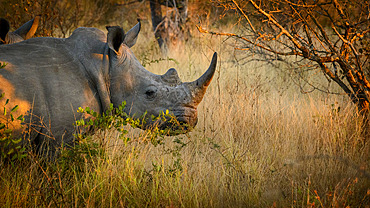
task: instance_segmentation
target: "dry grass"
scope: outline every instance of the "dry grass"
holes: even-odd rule
[[[16,166],[0,164],[0,206],[5,207],[37,207],[41,206],[94,207],[347,207],[370,207],[370,167],[369,144],[361,134],[361,121],[356,115],[353,107],[344,96],[333,96],[319,93],[301,94],[291,82],[288,76],[256,62],[241,66],[232,61],[233,51],[219,39],[201,35],[194,37],[194,44],[181,47],[170,56],[179,62],[165,61],[147,66],[148,70],[161,74],[171,67],[177,68],[183,81],[191,81],[207,69],[213,51],[219,52],[220,60],[217,73],[203,101],[199,107],[199,122],[194,131],[187,135],[166,138],[164,145],[153,146],[139,139],[125,144],[112,133],[109,145],[105,146],[107,153],[106,157],[90,160],[86,157],[82,162],[70,161],[66,164],[50,164],[38,163],[36,158],[32,157]],[[134,50],[138,58],[159,59],[153,38],[141,38]],[[133,138],[143,132],[132,128],[127,136]],[[183,148],[173,140],[179,137],[185,144]]]

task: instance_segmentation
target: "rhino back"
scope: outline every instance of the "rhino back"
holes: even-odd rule
[[[90,106],[99,112],[100,108],[99,101],[95,88],[95,84],[87,71],[86,66],[80,59],[91,51],[92,47],[82,47],[78,43],[78,39],[82,39],[81,34],[77,36],[72,36],[68,39],[46,38],[34,38],[23,42],[10,45],[5,45],[0,48],[0,62],[6,62],[6,68],[0,69],[0,93],[6,92],[6,97],[11,101],[10,105],[19,105],[18,114],[25,114],[32,111],[32,122],[40,123],[42,119],[42,125],[46,126],[42,131],[57,138],[64,136],[69,141],[73,128],[72,120],[79,119],[80,115],[76,115],[76,108]],[[98,62],[98,59],[91,60],[91,62]],[[90,57],[84,57],[87,61]],[[56,141],[57,145],[62,141]]]

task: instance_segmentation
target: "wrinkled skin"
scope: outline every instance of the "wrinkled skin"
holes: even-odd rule
[[[135,57],[130,48],[135,44],[140,30],[140,22],[126,33],[119,26],[107,27],[108,31],[107,35],[95,28],[77,28],[68,39],[50,38],[34,38],[15,44],[0,46],[0,62],[7,63],[6,67],[0,70],[0,93],[5,92],[5,98],[10,100],[10,107],[20,105],[15,117],[21,114],[27,115],[25,123],[32,130],[30,141],[38,146],[46,142],[52,145],[52,150],[59,147],[63,144],[71,144],[73,140],[73,134],[75,130],[73,124],[76,119],[80,119],[82,115],[76,112],[78,107],[90,107],[95,111],[101,113],[108,109],[111,102],[114,107],[121,105],[124,100],[127,104],[125,110],[127,114],[139,118],[146,114],[146,124],[142,128],[149,128],[152,124],[151,115],[157,116],[168,109],[171,115],[174,115],[185,128],[174,127],[173,130],[183,129],[175,133],[185,133],[197,124],[197,106],[202,99],[215,72],[217,57],[215,52],[209,68],[200,78],[192,82],[181,82],[175,69],[170,69],[165,75],[156,75],[146,70]],[[160,128],[165,128],[168,124],[159,122]]]
[[[40,16],[36,16],[35,18],[29,21],[13,32],[9,32],[10,28],[9,22],[5,19],[4,18],[0,18],[0,45],[5,44],[10,44],[20,42],[24,40],[26,40],[32,37],[35,33],[37,29],[40,18]]]

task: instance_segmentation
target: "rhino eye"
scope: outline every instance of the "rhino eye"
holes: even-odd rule
[[[147,99],[154,99],[156,96],[156,91],[154,90],[148,90],[145,92]]]

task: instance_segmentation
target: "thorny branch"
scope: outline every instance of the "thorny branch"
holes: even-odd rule
[[[342,0],[325,0],[321,1],[309,0],[287,0],[279,1],[269,0],[265,1],[259,0],[251,0],[242,3],[237,0],[218,0],[220,6],[224,7],[226,12],[235,11],[240,17],[238,22],[251,30],[231,33],[209,31],[197,25],[198,30],[202,33],[208,33],[214,35],[230,37],[239,41],[240,45],[234,49],[258,53],[256,49],[261,49],[265,54],[269,53],[285,57],[292,56],[298,56],[319,66],[323,74],[333,81],[349,96],[353,103],[357,105],[360,112],[369,112],[370,90],[370,84],[367,77],[370,73],[370,65],[369,61],[370,47],[369,35],[370,31],[370,13],[367,0],[363,1],[357,0],[352,1]],[[272,56],[264,56],[270,59]]]

